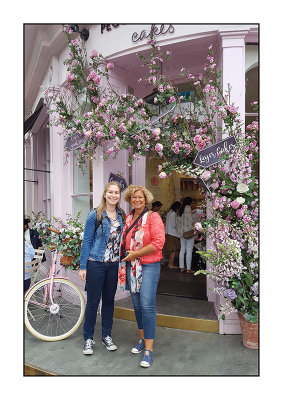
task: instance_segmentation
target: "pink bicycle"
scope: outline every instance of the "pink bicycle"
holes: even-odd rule
[[[63,267],[57,268],[58,264],[60,267],[60,253],[55,248],[52,252],[52,261],[45,279],[41,280],[35,284],[26,292],[24,302],[25,324],[27,328],[33,335],[42,340],[49,341],[58,341],[66,338],[76,331],[83,319],[85,310],[85,303],[84,298],[79,288],[65,277],[55,277],[59,274]],[[49,227],[49,230],[58,234],[61,232]]]

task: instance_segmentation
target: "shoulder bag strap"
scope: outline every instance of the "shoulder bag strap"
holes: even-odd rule
[[[139,216],[127,230],[125,234],[125,238],[127,236],[129,232],[139,220],[147,211],[148,213],[148,209],[146,207],[141,214]]]

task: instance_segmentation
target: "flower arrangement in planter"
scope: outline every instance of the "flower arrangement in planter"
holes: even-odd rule
[[[233,153],[228,155],[224,153],[217,167],[211,167],[203,177],[212,192],[205,195],[211,206],[211,217],[205,221],[196,224],[195,229],[210,239],[212,248],[198,253],[209,262],[210,267],[205,270],[200,270],[196,274],[203,273],[212,279],[215,283],[214,292],[224,296],[226,303],[222,308],[222,316],[224,320],[227,313],[236,312],[240,313],[240,321],[244,320],[257,325],[259,308],[258,263],[258,187],[257,170],[258,148],[258,125],[256,121],[246,127],[246,133],[241,136]],[[257,344],[251,344],[251,348],[257,348]]]
[[[35,214],[34,212],[30,218],[33,229],[37,230],[42,242],[47,249],[52,250],[56,249],[61,252],[62,256],[60,261],[62,265],[69,269],[75,270],[79,269],[80,254],[83,237],[84,225],[80,220],[80,212],[74,218],[68,213],[65,224],[60,218],[53,217],[50,219],[46,218],[42,212]],[[61,232],[57,234],[48,230],[48,228],[54,228]]]

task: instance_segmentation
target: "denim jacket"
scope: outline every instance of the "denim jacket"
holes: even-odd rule
[[[80,268],[82,270],[86,269],[87,263],[89,257],[95,259],[96,261],[103,262],[104,256],[109,239],[111,227],[111,222],[104,209],[103,218],[101,223],[95,233],[95,224],[97,216],[96,210],[92,210],[88,215],[85,226],[84,233],[83,242],[81,247]],[[121,233],[123,229],[123,222],[121,213],[119,209],[117,209],[117,217],[119,222],[121,226]]]

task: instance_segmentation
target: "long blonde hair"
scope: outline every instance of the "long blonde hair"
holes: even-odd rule
[[[106,195],[106,193],[111,185],[115,185],[119,188],[120,194],[121,196],[121,188],[118,182],[114,181],[110,182],[109,182],[105,185],[102,197],[102,199],[99,205],[96,209],[97,213],[97,219],[102,219],[103,217],[103,212],[106,208],[106,200],[104,196]],[[121,210],[119,206],[119,201],[115,207],[121,211]]]

